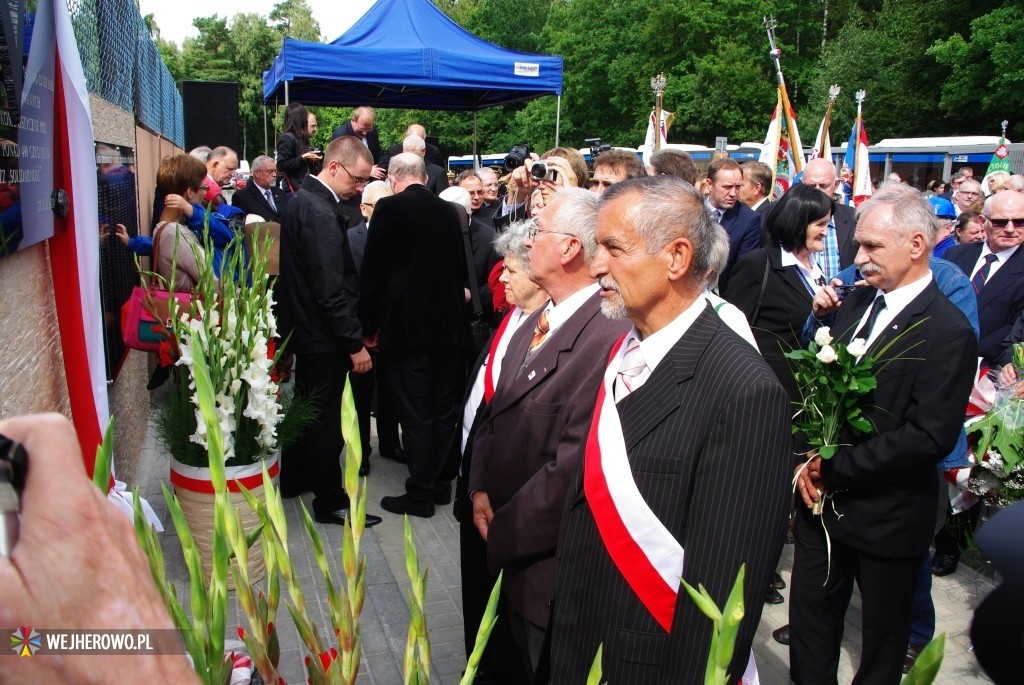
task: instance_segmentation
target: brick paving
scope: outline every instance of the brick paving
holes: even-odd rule
[[[368,481],[368,512],[383,515],[384,521],[365,533],[361,548],[367,559],[367,592],[362,617],[362,658],[358,684],[394,685],[402,682],[402,663],[409,618],[407,599],[411,584],[406,575],[402,518],[379,510],[381,496],[401,494],[407,473],[405,466],[378,457],[376,450],[371,457],[372,469]],[[457,523],[452,515],[452,505],[440,506],[432,519],[410,518],[421,565],[429,569],[426,605],[432,652],[431,682],[442,685],[458,683],[465,665],[462,625]],[[991,682],[983,675],[970,648],[969,623],[973,609],[994,586],[991,580],[962,564],[955,574],[934,580],[932,593],[936,608],[938,631],[947,631],[945,659],[936,683],[954,685]],[[169,576],[187,596],[187,575],[161,494],[160,483],[167,481],[168,457],[156,440],[150,424],[136,479],[140,489],[169,527],[162,540]],[[331,630],[323,580],[302,527],[299,499],[285,501],[292,559],[306,595],[308,612],[324,633]],[[775,606],[765,605],[754,646],[762,685],[784,685],[788,684],[788,650],[774,641],[770,631],[788,621],[788,587],[782,591],[787,603]],[[277,624],[280,633],[282,674],[289,683],[305,683],[306,677],[303,661],[305,654],[284,603],[284,588]],[[859,596],[855,590],[840,661],[839,682],[851,682],[859,653],[860,617]],[[340,568],[341,527],[316,524],[331,552],[330,567],[336,582],[343,578]],[[235,637],[235,627],[247,625],[232,596],[227,637]],[[780,572],[788,584],[792,562],[792,546],[785,546],[780,564]],[[312,494],[300,498],[308,507]]]

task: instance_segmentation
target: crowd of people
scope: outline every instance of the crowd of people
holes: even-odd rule
[[[761,163],[716,159],[703,175],[686,152],[662,149],[645,164],[631,152],[609,149],[588,164],[574,148],[553,148],[499,176],[490,168],[463,172],[451,184],[422,126],[410,126],[402,142],[382,151],[372,108],[358,107],[322,151],[311,147],[317,117],[295,102],[288,109],[276,156],[253,159],[251,182],[226,203],[220,186],[239,164],[234,150],[213,148],[165,159],[156,177],[162,207],[153,240],[120,236],[140,252],[151,250],[164,274],[164,255],[182,242],[221,245],[235,212],[280,224],[279,329],[294,356],[295,390],[315,399],[318,417],[281,458],[280,493],[286,499],[310,492],[316,522],[341,525],[351,513],[341,478],[340,400],[347,377],[352,380],[363,443],[363,476],[372,471],[371,416],[375,415],[378,455],[408,465],[406,488],[379,501],[384,512],[429,517],[453,499],[459,526],[466,647],[471,649],[493,581],[504,571],[499,622],[480,667],[478,683],[583,682],[600,644],[609,683],[703,683],[712,626],[678,583],[700,584],[722,606],[742,564],[746,569],[744,617],[727,672],[752,683],[757,669],[750,649],[764,602],[783,602],[776,565],[788,535],[795,543],[790,619],[774,636],[789,646],[792,680],[807,685],[835,682],[846,612],[856,580],[864,608],[861,657],[854,683],[897,683],[935,630],[929,578],[955,571],[964,531],[977,521],[977,507],[934,538],[941,471],[967,463],[962,418],[979,362],[1016,384],[1008,350],[1024,336],[1024,198],[1019,177],[998,178],[986,192],[966,168],[924,193],[892,180],[856,209],[837,201],[840,182],[831,160],[812,160],[788,193],[773,198],[771,169]],[[822,324],[842,343],[863,337],[869,353],[893,345],[908,351],[883,367],[863,405],[873,430],[846,438],[833,457],[824,461],[792,432],[793,406],[801,397],[785,352],[802,347]],[[179,261],[175,289],[198,277]],[[826,491],[829,499],[820,516],[811,512]]]

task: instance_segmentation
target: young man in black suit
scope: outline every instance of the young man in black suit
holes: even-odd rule
[[[854,683],[899,683],[909,637],[912,591],[922,558],[929,546],[936,519],[937,463],[952,451],[958,438],[976,367],[977,343],[969,321],[935,286],[928,262],[938,229],[924,196],[910,187],[885,188],[858,209],[856,264],[868,283],[841,300],[829,285],[814,298],[814,314],[819,318],[835,313],[833,336],[843,343],[863,337],[869,354],[884,353],[885,364],[876,366],[877,387],[859,403],[874,429],[866,436],[849,437],[829,461],[814,457],[797,478],[797,490],[807,507],[798,506],[790,618],[790,677],[799,685],[835,684],[845,616],[855,578],[861,588],[863,619],[861,660]],[[820,519],[809,508],[823,496],[827,497]]]
[[[609,318],[628,318],[633,325],[598,365],[603,377],[599,392],[587,402],[593,420],[576,449],[583,456],[570,484],[558,539],[551,631],[551,683],[583,682],[599,645],[604,644],[603,676],[615,684],[675,683],[703,683],[713,626],[681,588],[679,578],[705,586],[718,606],[723,606],[741,564],[746,564],[745,603],[747,613],[739,630],[729,671],[735,680],[747,669],[765,590],[780,553],[789,495],[790,427],[787,394],[754,348],[727,327],[702,295],[716,233],[723,231],[710,220],[701,197],[691,184],[670,175],[621,181],[604,194],[597,222],[597,253],[589,269],[601,288],[602,311]]]
[[[404,451],[409,469],[405,495],[382,498],[381,506],[388,511],[424,517],[433,516],[435,503],[445,504],[450,501],[450,482],[439,482],[455,430],[464,372],[464,350],[469,341],[463,283],[466,277],[466,264],[458,214],[461,209],[431,193],[425,186],[426,178],[423,158],[406,152],[391,159],[388,178],[396,195],[378,200],[374,209],[372,229],[368,233],[362,268],[359,311],[366,335],[388,359],[383,381],[391,392],[403,433]]]
[[[709,191],[704,200],[705,208],[710,217],[724,228],[729,236],[730,250],[726,266],[719,277],[719,288],[724,291],[728,282],[729,273],[739,257],[761,245],[761,216],[739,201],[739,195],[743,180],[743,175],[739,164],[730,158],[721,158],[712,162],[708,167],[707,182]]]
[[[351,198],[362,190],[373,162],[366,148],[354,136],[333,140],[326,150],[322,172],[308,176],[286,207],[282,222],[280,255],[281,271],[276,288],[279,310],[281,338],[291,336],[288,347],[296,355],[296,393],[313,396],[319,414],[301,439],[283,451],[280,477],[282,497],[293,497],[311,489],[316,495],[312,505],[316,522],[343,524],[349,514],[349,500],[342,487],[342,474],[339,457],[343,449],[340,422],[341,397],[347,373],[366,373],[372,366],[357,314],[358,280],[346,237],[347,222],[339,207],[339,199]],[[366,526],[379,524],[380,518],[367,513]]]
[[[332,140],[345,136],[353,136],[362,141],[372,156],[373,164],[368,178],[380,180],[386,176],[386,169],[378,165],[381,155],[381,149],[378,132],[375,126],[376,113],[372,107],[361,106],[354,109],[348,122],[334,129],[332,136]]]
[[[288,196],[276,185],[277,174],[275,161],[271,157],[263,155],[256,158],[252,164],[252,175],[249,181],[242,189],[237,191],[232,195],[231,202],[232,206],[237,207],[247,214],[254,214],[262,217],[267,222],[279,222]]]

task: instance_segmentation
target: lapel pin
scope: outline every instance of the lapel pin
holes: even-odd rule
[[[536,370],[532,371],[528,374],[528,380],[530,380],[532,381],[536,375]]]

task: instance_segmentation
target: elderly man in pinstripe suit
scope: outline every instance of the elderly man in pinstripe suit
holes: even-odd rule
[[[594,416],[570,490],[560,529],[550,634],[550,682],[583,682],[599,645],[604,644],[603,675],[612,684],[703,683],[713,625],[680,589],[679,578],[704,586],[722,607],[741,563],[746,564],[745,609],[729,674],[753,673],[750,650],[763,602],[763,594],[779,555],[788,502],[791,467],[789,408],[786,393],[756,351],[726,326],[701,295],[716,227],[705,213],[701,196],[688,182],[662,175],[618,183],[604,195],[597,225],[598,250],[590,273],[599,279],[605,316],[629,318],[634,324],[612,350],[594,406]]]

